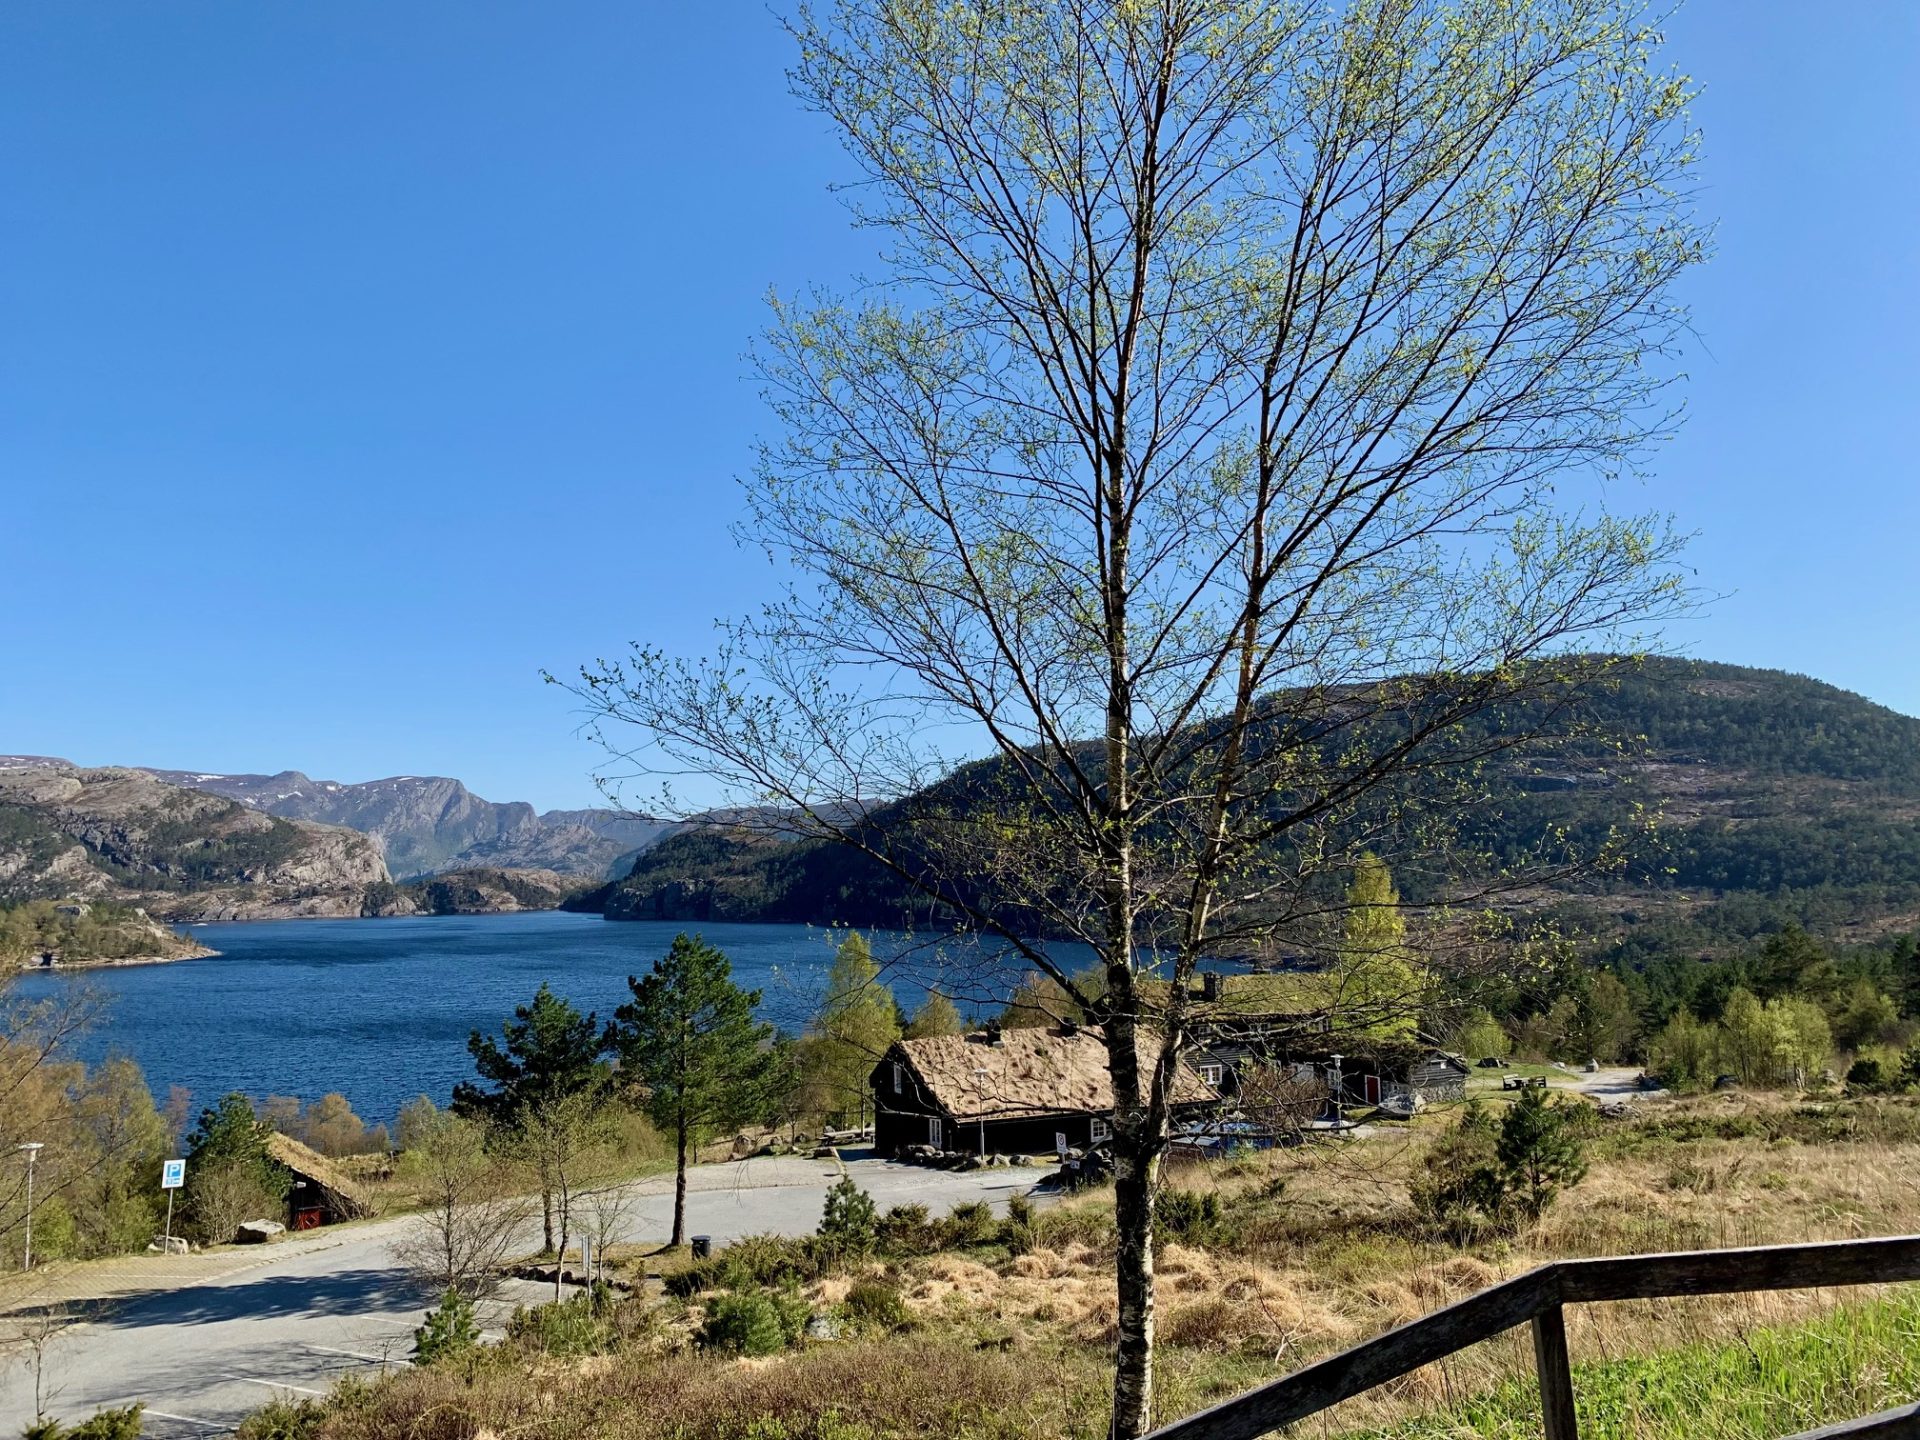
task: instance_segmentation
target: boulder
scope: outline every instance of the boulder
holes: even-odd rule
[[[191,1248],[188,1241],[181,1236],[156,1237],[147,1247],[147,1253],[188,1254]]]
[[[279,1222],[263,1219],[244,1221],[237,1229],[235,1236],[235,1244],[256,1244],[272,1242],[285,1232],[286,1227]]]

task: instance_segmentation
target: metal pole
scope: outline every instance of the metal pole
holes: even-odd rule
[[[163,1242],[163,1253],[171,1254],[171,1216],[174,1203],[174,1191],[170,1187],[167,1192],[167,1206],[165,1226],[165,1238]]]
[[[26,1181],[26,1204],[23,1270],[30,1270],[32,1266],[32,1223],[34,1207],[34,1185],[35,1163],[39,1152],[43,1147],[43,1142],[25,1142],[16,1147],[26,1155],[27,1176]]]

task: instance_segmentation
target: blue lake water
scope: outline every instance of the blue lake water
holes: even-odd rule
[[[682,929],[696,929],[730,957],[738,983],[763,990],[762,1017],[796,1032],[813,1012],[839,935],[807,926],[607,922],[594,915],[530,913],[486,916],[230,923],[193,927],[192,934],[221,953],[215,958],[80,972],[79,981],[106,994],[107,1012],[76,1048],[89,1061],[114,1052],[138,1061],[159,1098],[174,1084],[190,1088],[196,1107],[232,1090],[313,1098],[330,1091],[343,1092],[367,1122],[390,1121],[400,1106],[421,1092],[444,1104],[456,1082],[473,1075],[465,1043],[474,1028],[491,1033],[545,981],[559,994],[605,1021],[628,996],[627,977],[645,971]],[[871,942],[898,1001],[912,1011],[933,983],[954,997],[964,1014],[990,1004],[1008,986],[1007,965],[962,943],[877,934]],[[32,995],[67,981],[36,973],[22,977],[21,989]]]

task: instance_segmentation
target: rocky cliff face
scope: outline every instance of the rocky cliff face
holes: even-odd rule
[[[223,796],[263,814],[350,827],[377,840],[392,875],[405,879],[475,867],[543,869],[599,881],[611,873],[615,862],[643,850],[669,828],[666,824],[610,810],[551,811],[540,816],[525,802],[494,803],[477,796],[455,778],[435,776],[399,776],[359,783],[316,780],[294,769],[267,775],[155,770],[150,774],[167,783]]]
[[[139,905],[158,919],[176,923],[226,919],[359,915],[368,887],[387,881],[389,873],[376,842],[350,829],[269,815],[214,793],[174,786],[140,770],[35,764],[0,769],[0,900],[78,897]]]

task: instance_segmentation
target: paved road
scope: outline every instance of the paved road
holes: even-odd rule
[[[220,1434],[274,1396],[318,1394],[341,1375],[404,1362],[428,1299],[392,1260],[392,1243],[418,1218],[400,1218],[289,1239],[262,1253],[258,1263],[236,1272],[231,1251],[205,1257],[201,1278],[182,1274],[179,1261],[153,1260],[171,1287],[115,1303],[45,1344],[43,1372],[52,1414],[74,1421],[105,1405],[147,1402],[147,1434],[162,1439]],[[724,1241],[755,1233],[809,1234],[817,1224],[826,1191],[843,1173],[837,1162],[764,1157],[690,1172],[689,1229]],[[917,1201],[939,1215],[962,1201],[987,1199],[1003,1210],[1007,1197],[1028,1188],[1047,1172],[1037,1170],[935,1171],[868,1158],[848,1158],[843,1166],[882,1208]],[[34,1381],[30,1354],[0,1358],[0,1435],[17,1434],[33,1415]],[[671,1177],[639,1182],[630,1233],[635,1240],[665,1237],[671,1225]],[[513,1303],[550,1298],[550,1288],[512,1281],[483,1319],[497,1325]],[[124,1285],[123,1265],[110,1288]]]

